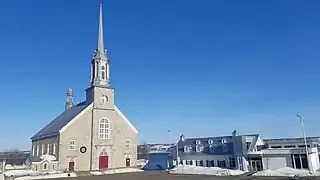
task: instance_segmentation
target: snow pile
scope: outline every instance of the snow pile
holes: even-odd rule
[[[138,161],[137,159],[136,165],[137,167],[142,168],[148,163],[148,160],[144,159],[139,159]]]
[[[23,176],[33,175],[37,175],[41,174],[37,171],[35,171],[28,169],[30,170],[11,170],[4,172],[5,176]]]
[[[174,168],[169,171],[170,174],[196,174],[201,175],[199,174],[206,175],[225,176],[233,176],[240,175],[244,173],[243,171],[239,170],[224,169],[217,167],[204,167],[188,165],[179,165],[179,166]]]
[[[24,169],[29,168],[25,165],[14,165],[12,166],[11,164],[7,164],[5,167],[6,170],[20,169]]]
[[[140,172],[145,171],[140,169],[134,168],[122,168],[120,169],[107,170],[102,173],[107,174],[114,174],[123,173],[136,172]]]
[[[136,172],[140,172],[145,171],[140,169],[134,168],[122,168],[120,169],[113,169],[102,171],[104,172],[97,171],[89,172],[93,175],[97,175],[110,174],[116,174],[125,173]]]
[[[51,174],[47,175],[35,176],[26,176],[15,178],[15,180],[26,180],[41,179],[45,179],[60,178],[72,177],[76,177],[78,176],[74,173],[62,173],[60,174]]]
[[[103,173],[99,171],[92,171],[94,172],[90,172],[90,174],[95,175],[103,175]]]
[[[157,144],[153,145],[150,145],[149,149],[149,153],[152,152],[167,152],[169,148],[170,148],[174,145],[172,144]]]
[[[320,176],[320,172],[313,172],[311,175],[308,170],[302,169],[296,169],[288,167],[282,167],[284,168],[272,169],[260,171],[252,175],[253,176],[286,176],[290,177],[297,176]]]
[[[42,160],[55,161],[56,159],[56,157],[52,155],[45,154],[45,155],[40,156],[41,161]]]

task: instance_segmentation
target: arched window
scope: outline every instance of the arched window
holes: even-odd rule
[[[99,122],[99,139],[109,139],[110,137],[110,123],[108,119],[104,118],[102,118]]]
[[[105,72],[105,66],[102,66],[101,69],[101,78],[104,79],[105,79],[105,74],[106,70]]]

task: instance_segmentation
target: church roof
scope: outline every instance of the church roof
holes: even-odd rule
[[[82,102],[70,108],[65,111],[60,115],[57,117],[32,137],[31,138],[32,140],[36,140],[43,139],[51,137],[58,135],[60,130],[76,116],[86,108],[89,104]]]

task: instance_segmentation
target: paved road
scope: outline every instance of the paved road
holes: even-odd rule
[[[293,178],[283,177],[252,177],[248,176],[226,177],[221,177],[202,175],[172,175],[162,172],[156,172],[148,171],[146,172],[134,173],[114,174],[110,175],[92,176],[80,176],[73,178],[67,178],[62,180],[250,180],[286,180],[291,179]],[[307,178],[310,179],[316,179],[320,180],[320,178]]]

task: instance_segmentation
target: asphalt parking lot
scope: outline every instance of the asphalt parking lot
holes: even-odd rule
[[[244,176],[222,177],[203,175],[171,175],[164,172],[151,171],[147,171],[145,172],[135,173],[113,174],[109,175],[93,176],[80,176],[73,178],[65,178],[65,180],[118,180],[250,180],[248,179],[257,180],[285,180],[292,179],[294,178],[284,177],[264,177]],[[302,178],[305,180],[310,179],[318,179],[320,180],[320,177],[311,177],[309,178]],[[60,180],[62,179],[61,177]]]

